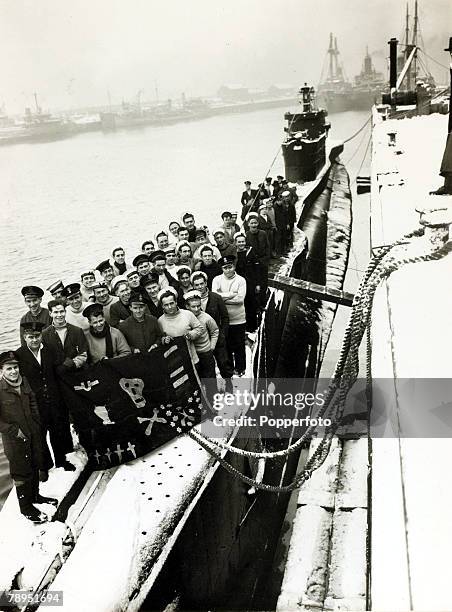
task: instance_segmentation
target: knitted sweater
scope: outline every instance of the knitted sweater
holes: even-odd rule
[[[210,315],[203,311],[201,311],[197,316],[198,321],[200,322],[203,328],[203,332],[200,337],[195,340],[194,345],[197,353],[203,353],[215,350],[219,335],[219,328],[215,321]]]
[[[193,342],[201,336],[203,332],[203,327],[194,314],[184,309],[179,309],[175,315],[168,315],[166,313],[159,317],[158,321],[162,329],[164,334],[173,337],[179,337],[189,333],[190,337],[190,341],[188,341],[188,346],[193,363],[196,364],[199,360]]]
[[[229,325],[236,325],[246,323],[246,317],[244,303],[246,292],[246,280],[242,277],[236,274],[229,280],[223,273],[213,279],[212,286],[212,291],[220,295],[223,299],[229,314]]]
[[[105,338],[97,338],[92,335],[88,329],[85,333],[89,348],[89,353],[92,363],[96,363],[105,357],[106,357],[106,342]],[[120,357],[128,355],[132,352],[124,336],[120,330],[111,327],[110,330],[112,340],[113,352],[113,357]]]

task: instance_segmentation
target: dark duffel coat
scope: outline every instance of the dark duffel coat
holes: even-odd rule
[[[44,430],[49,429],[57,436],[57,441],[51,436],[52,448],[56,441],[58,448],[64,453],[73,451],[73,444],[70,432],[69,419],[67,408],[61,396],[59,386],[55,376],[54,365],[54,360],[51,350],[45,346],[41,346],[41,365],[25,345],[14,351],[19,362],[21,372],[26,378],[36,396],[40,416]]]
[[[17,480],[30,477],[36,469],[45,469],[41,432],[41,425],[36,398],[26,378],[24,376],[20,388],[20,394],[4,380],[0,380],[0,428],[5,454],[9,462],[11,477]],[[19,429],[26,435],[26,440],[17,437]]]

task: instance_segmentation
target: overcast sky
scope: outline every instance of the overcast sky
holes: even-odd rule
[[[109,89],[113,103],[134,99],[139,89],[144,90],[143,99],[155,100],[155,83],[162,99],[185,92],[188,96],[213,94],[222,84],[243,84],[249,87],[267,87],[272,83],[299,85],[305,80],[317,84],[325,57],[330,30],[336,35],[347,75],[352,78],[360,69],[366,43],[372,53],[377,69],[385,70],[389,37],[402,35],[406,2],[399,0],[86,0],[0,0],[0,104],[4,103],[7,112],[17,112],[32,103],[32,92],[37,91],[42,107],[51,108],[106,104]],[[448,56],[443,50],[452,34],[452,0],[420,0],[420,17],[427,53],[447,66]],[[436,78],[443,82],[448,81],[448,73],[430,60],[430,67]]]

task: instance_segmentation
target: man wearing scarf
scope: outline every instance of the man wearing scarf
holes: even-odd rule
[[[121,247],[116,247],[112,252],[112,258],[111,263],[115,277],[116,276],[124,275],[129,268],[129,267],[125,261],[125,250]]]
[[[63,296],[67,300],[66,319],[67,323],[81,328],[84,330],[88,328],[88,325],[82,313],[87,304],[82,298],[81,287],[80,283],[73,283],[64,287]]]
[[[133,353],[142,353],[147,352],[157,347],[161,340],[163,334],[156,318],[150,314],[143,296],[141,292],[135,292],[131,294],[130,301],[131,316],[124,321],[121,322],[119,326],[121,331],[125,337]]]
[[[33,503],[46,503],[54,505],[58,503],[56,499],[44,497],[39,494],[39,480],[43,481],[47,479],[47,473],[45,468],[41,432],[41,425],[36,398],[27,380],[21,376],[17,359],[12,351],[7,351],[0,354],[0,432],[2,436],[4,451],[9,463],[10,473],[16,488],[20,511],[28,520],[38,524],[47,521],[47,516],[35,507]]]
[[[96,363],[106,358],[108,359],[125,356],[131,354],[130,348],[123,334],[120,330],[109,326],[106,321],[103,311],[103,307],[99,304],[89,304],[83,311],[83,316],[86,317],[89,323],[89,329],[84,332],[88,343],[88,349],[91,362]]]

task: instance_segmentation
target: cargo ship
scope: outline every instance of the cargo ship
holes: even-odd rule
[[[71,123],[64,118],[56,117],[48,113],[43,112],[38,103],[37,95],[35,92],[34,96],[36,109],[34,113],[29,106],[25,110],[25,114],[20,121],[7,122],[3,121],[0,130],[0,145],[5,145],[27,142],[45,142],[67,138],[71,133]]]
[[[355,110],[370,110],[373,104],[379,101],[385,86],[385,80],[383,74],[377,71],[373,64],[372,59],[367,47],[361,72],[355,78],[353,83],[345,77],[345,71],[341,62],[338,48],[337,39],[330,33],[330,42],[327,54],[329,58],[328,63],[328,76],[318,85],[319,98],[323,106],[331,113]]]

